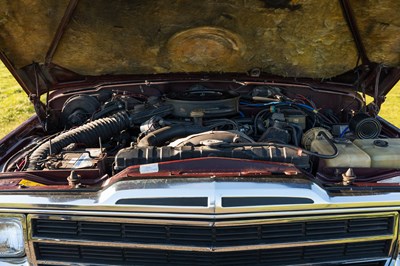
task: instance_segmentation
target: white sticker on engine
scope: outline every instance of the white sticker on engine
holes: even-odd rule
[[[73,167],[72,168],[76,169],[83,168],[92,167],[93,165],[90,157],[88,153],[83,153],[76,161]]]
[[[155,173],[159,172],[159,168],[158,163],[152,163],[154,164],[150,164],[140,165],[139,170],[141,174]]]

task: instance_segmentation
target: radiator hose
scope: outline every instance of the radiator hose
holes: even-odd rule
[[[42,144],[33,152],[29,158],[28,170],[38,170],[43,169],[43,162],[50,154],[50,150],[52,154],[57,154],[65,147],[72,143],[83,143],[88,146],[94,145],[98,143],[100,138],[103,141],[108,141],[114,136],[118,135],[121,131],[130,127],[131,125],[131,118],[128,112],[122,111],[111,116],[99,119],[88,123],[63,133],[53,139]]]

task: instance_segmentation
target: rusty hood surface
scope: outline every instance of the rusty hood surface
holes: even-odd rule
[[[87,76],[218,72],[246,73],[253,68],[260,68],[263,72],[284,77],[323,79],[335,77],[362,67],[370,72],[375,64],[388,71],[396,71],[395,79],[399,79],[400,50],[400,0],[351,0],[347,1],[313,0],[272,1],[268,0],[221,0],[185,1],[179,0],[155,1],[61,0],[20,0],[0,1],[0,47],[3,60],[20,82],[28,93],[43,92],[43,83],[51,90],[64,80],[72,81]],[[31,73],[36,69],[40,69],[40,75]],[[354,80],[360,73],[355,71]],[[395,80],[385,87],[396,84]]]

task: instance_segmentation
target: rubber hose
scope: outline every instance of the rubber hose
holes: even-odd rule
[[[293,142],[295,146],[299,146],[297,136],[297,132],[295,128],[291,125],[288,125],[287,128],[290,132],[291,130],[291,137]]]
[[[169,140],[180,137],[185,137],[189,135],[196,134],[204,132],[209,131],[209,128],[205,127],[196,126],[190,125],[177,125],[173,126],[167,126],[154,131],[148,134],[139,141],[137,145],[138,147],[161,146],[165,144]]]
[[[302,128],[298,125],[293,123],[289,123],[288,126],[292,131],[292,134],[293,142],[295,146],[299,146],[300,141],[301,143],[302,133]]]
[[[40,165],[40,161],[45,160],[50,153],[50,149],[53,154],[57,154],[65,147],[72,143],[83,143],[88,146],[94,145],[99,143],[99,138],[103,141],[107,141],[114,136],[119,134],[121,131],[130,127],[130,119],[129,114],[125,111],[121,111],[109,117],[102,118],[70,130],[61,134],[50,141],[46,142],[41,145],[33,152],[29,158],[29,163],[28,170],[38,170],[43,168]],[[50,148],[50,142],[51,144],[51,149]]]

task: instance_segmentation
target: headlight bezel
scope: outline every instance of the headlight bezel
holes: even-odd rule
[[[10,224],[12,224],[16,225],[17,229],[17,230],[21,230],[19,235],[16,237],[19,237],[18,242],[19,240],[18,244],[20,244],[21,249],[15,252],[5,253],[0,253],[0,258],[18,258],[26,256],[27,252],[26,253],[27,245],[27,236],[26,219],[25,215],[21,214],[14,214],[0,213],[0,223],[1,225],[2,221],[6,221]]]

